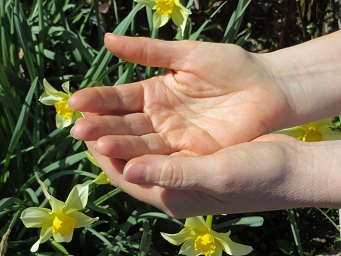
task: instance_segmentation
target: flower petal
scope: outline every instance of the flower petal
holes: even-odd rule
[[[177,26],[180,28],[182,35],[183,35],[186,25],[188,17],[191,13],[191,11],[186,8],[181,4],[179,0],[174,0],[175,4],[174,9],[172,15],[172,20],[176,26]]]
[[[62,86],[63,90],[69,95],[73,94],[71,93],[69,88],[70,84],[69,86],[69,81],[68,81],[62,84]]]
[[[223,248],[221,244],[219,243],[215,243],[216,247],[215,251],[212,255],[211,253],[211,256],[221,256],[222,254]]]
[[[45,223],[52,222],[53,216],[49,213],[51,213],[51,210],[46,208],[32,207],[31,207],[24,210],[21,215],[21,219],[26,228],[34,228],[43,227]]]
[[[93,156],[90,152],[86,151],[85,154],[86,152],[86,156],[89,161],[94,165],[98,167],[99,167],[98,163],[96,161]]]
[[[73,236],[73,232],[72,232],[68,235],[63,236],[58,232],[57,234],[53,236],[54,240],[59,243],[66,242],[67,242],[67,243],[71,241]]]
[[[88,198],[88,185],[84,184],[77,184],[79,185],[75,185],[71,191],[65,203],[66,205],[64,209],[64,213],[66,214],[70,213],[74,211],[80,210],[84,208],[86,206]]]
[[[222,245],[223,249],[227,254],[232,255],[246,255],[250,253],[253,250],[251,246],[249,246],[237,243],[232,241],[229,237],[229,236],[231,232],[225,233],[220,233],[213,231],[212,232],[216,240]]]
[[[323,140],[325,141],[336,140],[340,140],[341,138],[341,132],[337,131],[334,131],[329,128],[329,126],[325,125],[327,126],[320,127],[320,129],[319,129],[323,136]]]
[[[40,236],[37,242],[34,244],[33,245],[30,250],[32,252],[36,252],[39,248],[39,246],[40,244],[45,242],[52,237],[52,226],[50,225],[44,225],[41,230],[40,232]]]
[[[200,255],[200,253],[196,252],[194,248],[194,243],[196,238],[193,237],[186,240],[181,247],[179,251],[179,254],[190,256],[193,256]]]
[[[171,17],[171,15],[169,14],[161,15],[157,12],[154,12],[153,17],[153,24],[154,28],[158,28],[163,26],[168,22]]]
[[[49,197],[51,198],[50,202],[52,210],[52,213],[58,213],[62,212],[62,211],[66,204],[63,202],[59,200],[52,196]]]
[[[60,115],[57,112],[56,117],[56,126],[59,130],[60,129],[67,127],[73,123],[72,120],[72,118],[65,119]]]
[[[95,180],[93,180],[94,183],[100,185],[107,184],[111,183],[110,182],[105,173],[102,171],[97,177]]]
[[[208,232],[209,230],[209,228],[206,223],[203,217],[201,216],[197,216],[195,217],[191,217],[186,219],[185,223],[185,227],[190,227],[199,231],[200,232]]]
[[[42,104],[48,105],[50,105],[48,106],[53,105],[57,102],[61,101],[63,99],[62,97],[58,97],[53,95],[49,95],[44,92],[40,97],[39,100]]]
[[[174,234],[170,234],[161,232],[161,235],[165,240],[174,245],[178,245],[182,244],[185,240],[190,238],[193,234],[192,235],[191,229],[187,228],[183,228],[179,233]]]
[[[85,227],[91,225],[91,224],[99,219],[98,217],[94,218],[92,218],[78,211],[75,211],[71,213],[70,212],[69,216],[75,219],[77,223],[75,228],[80,228]]]
[[[299,126],[295,126],[295,127],[283,129],[275,132],[273,133],[278,134],[284,134],[292,137],[299,138],[304,136],[304,130]]]
[[[48,83],[46,79],[44,79],[43,82],[44,87],[45,91],[46,94],[48,95],[57,97],[61,98],[65,98],[67,95],[66,93],[56,90],[55,88]]]

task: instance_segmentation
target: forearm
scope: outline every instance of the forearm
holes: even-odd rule
[[[294,207],[305,207],[341,208],[341,173],[340,169],[341,163],[341,141],[328,141],[330,142],[306,143],[299,142],[300,146],[297,157],[297,164],[291,177],[293,180],[289,181],[292,186],[296,186],[295,192],[292,196],[294,200]],[[300,182],[295,182],[295,180]]]
[[[271,53],[260,55],[261,59],[266,65],[270,71],[272,77],[279,86],[286,96],[288,104],[287,109],[283,109],[283,115],[278,121],[277,128],[283,128],[299,124],[307,123],[313,121],[330,117],[341,113],[341,31],[339,31],[293,47],[284,49]]]

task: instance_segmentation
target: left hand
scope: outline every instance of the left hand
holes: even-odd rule
[[[284,135],[265,135],[251,142],[244,143],[229,147],[210,155],[185,157],[181,156],[147,155],[133,159],[126,164],[123,160],[111,159],[94,153],[96,158],[102,163],[102,167],[114,185],[119,187],[132,196],[156,207],[170,215],[179,218],[211,214],[252,212],[283,209],[298,207],[341,207],[340,186],[341,175],[339,170],[341,155],[341,141],[336,141],[313,143],[305,143]]]

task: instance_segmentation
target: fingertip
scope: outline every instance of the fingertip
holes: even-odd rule
[[[140,184],[145,183],[146,179],[147,171],[148,173],[148,168],[146,165],[142,164],[128,164],[124,169],[123,174],[123,178],[127,181],[133,183]]]
[[[80,99],[83,98],[78,95],[80,95],[80,91],[77,91],[73,93],[68,100],[68,105],[71,109],[79,111],[81,111],[80,107],[81,107],[80,103],[81,103]]]
[[[75,100],[72,94],[71,96],[68,100],[68,105],[71,109],[76,110],[75,107]]]
[[[74,126],[70,129],[70,133],[71,137],[77,140],[79,139],[74,135]]]

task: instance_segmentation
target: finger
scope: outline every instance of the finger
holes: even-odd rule
[[[168,154],[172,153],[176,150],[167,145],[167,144],[159,134],[153,133],[140,136],[135,136],[125,135],[121,136],[113,135],[104,136],[98,139],[96,143],[95,148],[96,152],[102,155],[112,158],[119,158],[127,160],[143,155],[148,154]]]
[[[72,128],[70,132],[74,138],[81,140],[89,141],[93,141],[107,135],[133,135],[137,136],[147,134],[154,132],[152,125],[150,121],[144,114],[140,113],[130,114],[122,116],[90,116],[85,118],[81,118],[77,120],[75,124]]]
[[[176,189],[197,190],[201,191],[205,189],[201,185],[214,182],[214,172],[216,171],[218,163],[212,160],[214,158],[200,157],[164,156],[158,155],[148,155],[131,160],[133,161],[128,162],[124,170],[123,174],[126,181],[139,184],[157,185],[169,189]]]
[[[184,66],[187,61],[189,53],[191,53],[196,44],[197,43],[186,41],[174,42],[138,37],[140,38],[123,36],[107,33],[104,40],[107,49],[116,56],[129,62],[140,64],[145,66],[164,67],[175,70],[183,70]]]
[[[142,112],[144,94],[142,85],[139,83],[134,83],[132,84],[120,85],[112,87],[107,86],[90,88],[86,88],[78,91],[73,94],[70,98],[68,102],[69,106],[73,109],[82,112],[89,112],[103,114],[117,114],[137,112]]]
[[[102,155],[93,150],[95,142],[87,141],[86,144],[89,150],[101,168],[106,174],[112,185],[121,189],[138,200],[142,201],[160,209],[169,215],[174,217],[181,218],[211,213],[213,207],[209,207],[210,212],[202,206],[201,202],[209,202],[205,205],[214,205],[215,199],[196,191],[190,191],[186,192],[179,190],[166,190],[157,186],[142,186],[131,183],[124,180],[122,174],[126,162],[120,159],[109,158]],[[215,209],[219,209],[217,204]]]

